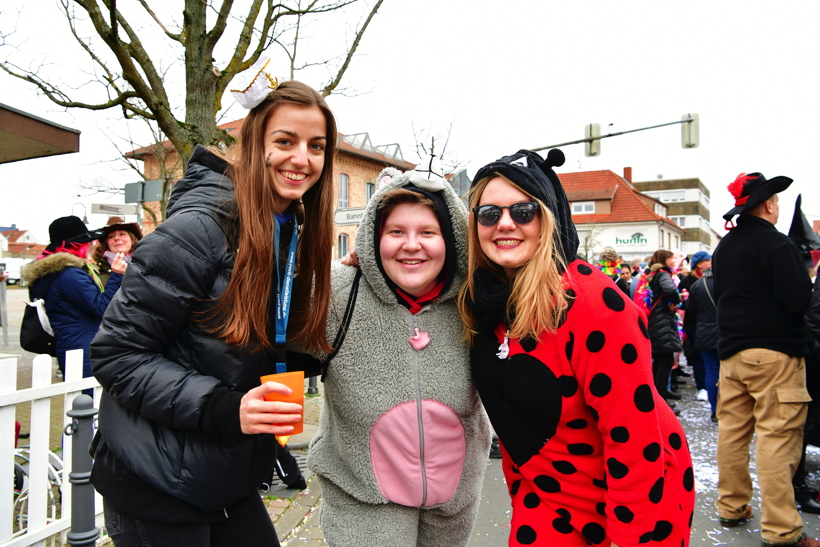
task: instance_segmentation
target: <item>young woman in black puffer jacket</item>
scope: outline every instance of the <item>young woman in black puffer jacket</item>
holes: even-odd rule
[[[681,300],[673,275],[672,269],[675,260],[673,252],[666,250],[657,250],[651,258],[648,276],[649,280],[649,287],[652,291],[651,310],[648,317],[648,328],[652,350],[654,380],[657,391],[664,399],[679,398],[670,393],[667,389],[671,371],[674,364],[674,354],[682,350],[681,338],[677,326],[677,308]]]

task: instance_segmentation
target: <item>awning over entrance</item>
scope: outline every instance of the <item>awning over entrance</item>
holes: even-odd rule
[[[0,164],[41,157],[79,152],[80,131],[62,126],[0,103]]]

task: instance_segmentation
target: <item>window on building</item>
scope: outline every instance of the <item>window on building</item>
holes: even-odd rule
[[[671,238],[671,233],[667,232],[667,249],[672,249]]]
[[[675,238],[675,248],[679,248],[680,246],[679,240],[679,236],[676,235]]]
[[[371,182],[367,182],[366,185],[366,202],[369,202],[371,198],[375,192],[375,184]]]
[[[338,209],[345,209],[349,207],[348,203],[349,181],[349,177],[345,174],[339,174],[339,190]]]
[[[338,236],[338,258],[340,259],[348,254],[348,235],[343,233]]]
[[[676,190],[674,191],[667,191],[662,193],[661,197],[661,201],[666,203],[671,202],[681,202],[686,200],[686,194],[685,190]]]
[[[686,217],[684,216],[673,216],[669,218],[679,226],[681,227],[685,227],[685,221]]]
[[[578,202],[572,203],[572,214],[594,214],[595,210],[595,203],[591,201],[587,202]]]

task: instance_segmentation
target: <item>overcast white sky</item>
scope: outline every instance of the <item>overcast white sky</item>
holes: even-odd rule
[[[609,169],[619,174],[630,165],[635,181],[697,177],[712,191],[712,227],[723,234],[722,214],[734,205],[725,187],[741,172],[761,171],[768,177],[784,174],[796,180],[784,194],[779,229],[787,232],[797,194],[803,193],[803,210],[811,220],[820,218],[820,189],[815,179],[819,117],[818,92],[820,3],[813,0],[760,1],[736,0],[678,2],[589,0],[562,2],[538,0],[385,0],[342,84],[364,92],[354,97],[332,95],[329,99],[343,133],[369,132],[374,145],[400,142],[406,159],[414,160],[412,126],[442,131],[454,121],[449,152],[465,163],[471,176],[482,164],[519,149],[543,146],[582,138],[585,124],[600,123],[604,134],[674,121],[690,111],[700,115],[700,148],[682,150],[678,125],[602,140],[600,157],[585,158],[583,144],[564,147],[568,162],[558,172]],[[75,203],[121,202],[121,198],[82,195],[79,185],[98,179],[132,183],[137,178],[116,166],[116,151],[107,139],[128,134],[120,112],[62,112],[30,87],[0,74],[0,102],[82,131],[81,153],[0,165],[0,224],[30,229],[43,243],[48,241],[47,225],[56,217],[83,212]],[[5,1],[0,9],[0,24],[5,31],[17,24],[16,43],[29,39],[18,51],[0,47],[0,59],[12,57],[22,64],[38,58],[54,63],[47,68],[71,78],[87,69],[83,53],[66,37],[56,2]],[[333,49],[329,35],[316,28],[310,47],[316,50]],[[324,82],[315,74],[300,78],[317,88]],[[233,106],[224,121],[242,117],[241,109]],[[94,216],[91,225],[103,225],[106,217]],[[352,9],[350,25],[357,23]]]

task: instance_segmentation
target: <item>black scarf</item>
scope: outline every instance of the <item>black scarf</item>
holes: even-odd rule
[[[468,294],[467,301],[476,319],[475,329],[481,333],[485,333],[494,329],[499,322],[511,323],[514,318],[514,309],[510,309],[510,317],[507,317],[506,307],[511,291],[511,281],[503,281],[488,271],[479,267],[475,272],[473,282],[475,297],[474,301]]]

